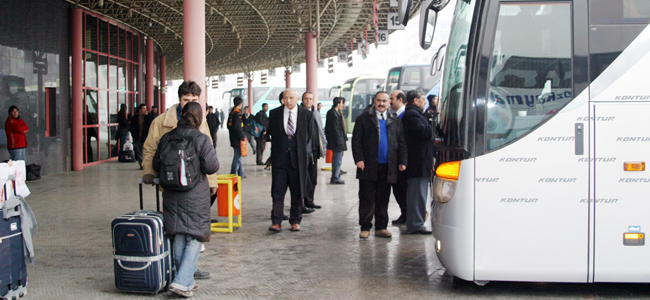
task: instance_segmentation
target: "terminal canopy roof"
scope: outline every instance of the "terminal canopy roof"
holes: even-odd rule
[[[304,36],[306,32],[315,32],[320,28],[319,42],[320,58],[336,56],[338,52],[349,51],[350,47],[356,49],[366,29],[369,45],[375,44],[375,28],[386,31],[389,12],[397,12],[397,7],[390,7],[390,0],[205,0],[206,22],[206,76],[238,73],[280,67],[286,67],[305,61]],[[78,6],[119,21],[139,31],[156,42],[167,57],[167,79],[183,79],[183,1],[165,0],[65,0]],[[413,0],[411,16],[418,10],[422,0]],[[373,19],[376,4],[377,14],[377,27]],[[317,22],[317,10],[320,14],[320,22]]]

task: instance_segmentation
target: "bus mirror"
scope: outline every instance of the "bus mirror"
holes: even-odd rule
[[[410,15],[410,11],[412,4],[412,0],[399,0],[398,3],[398,17],[400,22],[405,26],[406,26],[409,20]]]
[[[430,69],[430,75],[433,76],[438,72],[442,70],[442,66],[444,65],[444,55],[446,48],[446,44],[443,44],[432,58]]]
[[[421,48],[425,50],[429,49],[432,43],[434,34],[437,17],[437,11],[429,8],[433,2],[439,2],[439,0],[425,0],[421,7],[420,18],[420,24],[419,33],[420,37],[419,39]]]
[[[441,11],[450,1],[451,0],[435,0],[430,4],[429,9],[434,10],[437,12]]]

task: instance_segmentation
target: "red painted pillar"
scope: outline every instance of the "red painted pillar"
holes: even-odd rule
[[[205,38],[205,0],[193,0],[191,1],[183,1],[183,32],[184,40],[183,44],[184,56],[184,80],[189,81],[194,81],[203,89],[205,89]],[[206,94],[204,90],[200,96],[199,101],[202,106],[204,113],[206,106]]]
[[[83,53],[82,49],[83,45],[83,11],[79,7],[72,10],[72,90],[72,132],[71,137],[72,147],[72,170],[77,171],[83,170],[84,154],[83,115],[84,111],[84,107],[83,99],[84,95],[83,88]]]
[[[306,68],[306,91],[312,92],[314,99],[314,105],[317,105],[318,101],[318,88],[317,69],[318,65],[317,50],[317,38],[316,34],[312,32],[305,33],[305,46]]]
[[[149,111],[153,105],[154,97],[154,88],[153,84],[154,70],[154,41],[150,38],[146,40],[146,69],[145,82],[146,104]]]
[[[286,89],[290,89],[291,87],[291,72],[289,70],[285,70],[285,75]]]
[[[166,55],[165,57],[164,55],[160,57],[160,77],[161,85],[160,83],[161,89],[160,99],[159,114],[160,114],[166,111],[166,95],[167,91],[166,78]]]
[[[253,103],[253,94],[252,79],[248,79],[248,101],[249,111],[252,115]]]

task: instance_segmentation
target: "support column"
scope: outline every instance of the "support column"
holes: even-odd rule
[[[166,55],[165,57],[164,55],[160,57],[160,77],[161,85],[160,83],[161,88],[160,101],[159,114],[160,114],[166,111],[166,95],[167,91],[166,78]]]
[[[146,64],[145,87],[146,99],[145,103],[147,106],[148,110],[150,110],[154,103],[154,88],[153,84],[154,70],[154,41],[150,38],[146,40]]]
[[[286,89],[290,89],[291,87],[291,72],[289,70],[285,70],[285,75]]]
[[[72,9],[72,49],[71,53],[72,57],[72,117],[71,139],[72,151],[72,170],[77,171],[83,170],[84,154],[83,116],[84,111],[83,106],[84,106],[83,99],[84,95],[83,90],[83,53],[82,49],[83,45],[83,11],[79,8]]]
[[[193,0],[191,1],[183,1],[183,32],[184,40],[183,44],[184,56],[184,80],[189,81],[194,81],[205,90],[205,80],[206,76],[205,65],[205,0]],[[200,95],[199,100],[204,112],[206,108],[206,94],[204,90]]]
[[[305,46],[306,68],[306,91],[312,92],[314,99],[314,105],[317,105],[318,101],[318,88],[317,69],[318,65],[317,50],[317,38],[316,34],[312,32],[305,33]]]
[[[252,79],[250,79],[252,76],[252,72],[248,80],[248,101],[249,111],[252,115],[253,103],[253,99],[254,95],[253,94]]]

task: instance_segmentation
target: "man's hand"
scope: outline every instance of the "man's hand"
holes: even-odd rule
[[[154,185],[153,178],[154,180],[154,175],[152,174],[144,174],[142,178],[144,184],[147,184]]]
[[[399,165],[399,171],[405,171],[406,169],[406,165]]]
[[[364,161],[360,161],[356,163],[357,167],[359,168],[363,171],[365,167],[365,165]]]
[[[219,187],[210,187],[210,195],[212,196],[216,194],[217,192],[217,188]]]

